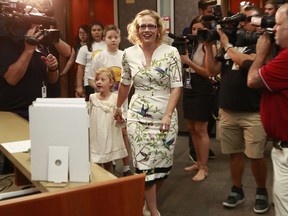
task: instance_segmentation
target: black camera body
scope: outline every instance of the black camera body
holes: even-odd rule
[[[178,36],[173,35],[175,34],[169,33],[168,36],[173,39],[175,40],[172,42],[172,46],[176,47],[180,55],[185,55],[188,49],[188,54],[190,50],[191,51],[192,46],[195,41],[196,37],[195,35],[189,34],[185,36],[180,35]]]
[[[44,36],[42,40],[37,42],[42,44],[50,45],[54,44],[58,42],[60,37],[60,33],[58,29],[49,29],[51,25],[56,26],[56,19],[52,17],[47,16],[41,13],[34,13],[24,10],[28,6],[24,3],[17,2],[15,3],[0,2],[0,37],[6,36],[7,37],[11,37],[14,41],[24,40],[24,36],[28,29],[34,24],[41,25],[40,30]],[[30,5],[31,10],[34,8]]]
[[[237,33],[237,37],[236,46],[252,45],[257,43],[259,36],[265,32],[269,34],[271,42],[274,42],[275,32],[274,34],[273,28],[275,25],[275,17],[273,16],[269,16],[265,15],[267,16],[255,16],[249,17],[248,21],[253,25],[261,28],[263,30],[260,32],[248,32],[243,29],[238,30]]]
[[[270,16],[266,15],[267,16],[251,16],[248,20],[252,25],[260,27],[264,29],[272,28],[274,27],[276,23],[275,22],[275,18],[274,16]]]
[[[219,24],[221,28],[224,32],[229,38],[231,43],[234,44],[236,43],[236,37],[237,27],[240,21],[245,21],[247,17],[246,16],[245,14],[238,13],[234,15],[233,16],[221,18],[223,17],[219,14],[215,16],[204,16],[201,18],[205,21],[214,21],[218,26]],[[220,37],[216,29],[208,30],[202,29],[204,30],[198,30],[197,35],[197,39],[202,42],[208,42],[215,41],[220,39]]]

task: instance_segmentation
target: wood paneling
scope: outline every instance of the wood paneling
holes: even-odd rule
[[[114,7],[113,0],[96,0],[98,1],[94,1],[94,19],[99,21],[105,25],[112,24],[114,24]]]
[[[16,215],[45,216],[77,216],[81,215],[86,216],[102,215],[108,216],[125,215],[138,216],[142,215],[142,211],[144,202],[144,189],[145,180],[144,182],[145,175],[141,174],[100,183],[96,183],[71,189],[64,189],[60,191],[43,193],[5,201],[1,201],[0,208],[1,215],[12,216]]]

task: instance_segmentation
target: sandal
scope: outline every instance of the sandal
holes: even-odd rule
[[[192,180],[197,182],[202,181],[208,176],[208,167],[206,166],[199,166],[199,170],[196,175],[192,178]]]
[[[184,168],[185,171],[189,172],[193,172],[195,170],[199,170],[199,165],[200,164],[196,163],[192,165]]]

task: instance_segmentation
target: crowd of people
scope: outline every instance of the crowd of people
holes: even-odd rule
[[[222,152],[230,156],[231,190],[222,205],[232,209],[245,201],[245,190],[242,184],[245,157],[249,158],[256,186],[255,195],[254,212],[261,214],[267,212],[270,207],[266,183],[267,175],[267,167],[264,153],[267,140],[273,141],[272,157],[274,174],[273,197],[276,215],[288,215],[288,201],[286,188],[287,172],[288,138],[285,128],[288,124],[288,120],[285,109],[288,105],[288,75],[287,71],[288,27],[288,4],[281,4],[277,1],[267,0],[262,9],[249,2],[240,2],[239,11],[248,17],[259,16],[275,16],[275,26],[268,32],[252,24],[248,19],[239,21],[237,28],[244,32],[262,32],[255,43],[237,46],[225,29],[216,29],[215,21],[206,21],[203,16],[213,16],[216,0],[198,0],[199,14],[191,19],[190,25],[183,30],[183,34],[196,36],[185,54],[180,54],[176,47],[166,44],[166,31],[163,19],[154,11],[146,9],[139,12],[127,27],[128,39],[132,46],[122,51],[118,48],[121,41],[121,30],[115,25],[104,26],[99,22],[94,22],[89,25],[80,25],[74,47],[69,45],[61,39],[53,45],[55,52],[46,54],[38,48],[41,44],[33,42],[43,38],[38,25],[32,25],[21,39],[0,36],[0,110],[13,112],[29,120],[28,108],[37,97],[55,96],[51,90],[59,80],[59,75],[63,76],[71,71],[75,71],[75,97],[83,97],[89,105],[90,125],[90,146],[91,162],[99,164],[109,172],[113,172],[113,163],[120,158],[123,162],[123,176],[145,173],[145,201],[142,215],[160,216],[157,204],[157,193],[169,175],[173,165],[173,156],[178,133],[178,116],[176,106],[182,93],[183,116],[186,121],[190,138],[189,151],[193,164],[183,169],[189,172],[196,172],[192,179],[196,182],[203,181],[208,177],[208,159],[216,157],[210,148],[211,128],[215,127],[215,115],[219,120],[219,136]],[[219,40],[203,40],[196,37],[199,30],[210,30],[214,28],[219,36]],[[57,58],[59,54],[69,59],[60,74]],[[131,170],[129,157],[130,153],[133,161]],[[215,87],[215,83],[218,78],[222,81]]]

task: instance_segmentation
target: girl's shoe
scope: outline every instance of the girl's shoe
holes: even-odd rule
[[[196,175],[192,178],[192,180],[197,182],[202,181],[208,176],[208,167],[206,166],[199,166],[199,170]]]

